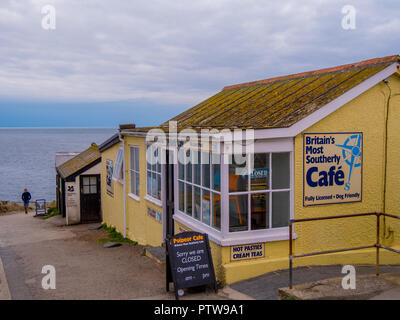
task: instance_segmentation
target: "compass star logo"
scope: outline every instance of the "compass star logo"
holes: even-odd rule
[[[347,138],[343,145],[334,145],[342,149],[343,160],[344,159],[346,163],[350,168],[348,179],[345,185],[344,189],[347,191],[351,188],[351,179],[353,168],[361,167],[362,157],[362,151],[361,147],[362,139],[362,134],[354,134]]]

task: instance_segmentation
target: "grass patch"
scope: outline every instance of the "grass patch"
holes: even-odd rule
[[[45,220],[58,215],[60,214],[58,208],[56,207],[50,207],[47,211],[47,216],[43,216],[42,219]]]
[[[102,238],[98,239],[98,242],[103,244],[107,242],[127,243],[127,244],[131,245],[135,245],[139,244],[135,241],[132,241],[131,239],[123,237],[122,233],[117,232],[115,227],[110,227],[106,225],[108,224],[103,223],[101,229],[109,233],[107,238]]]

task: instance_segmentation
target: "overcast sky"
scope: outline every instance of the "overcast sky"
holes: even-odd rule
[[[281,1],[259,0],[176,0],[170,1],[150,0],[144,1],[108,0],[0,0],[0,126],[115,126],[119,123],[135,122],[139,125],[156,125],[211,96],[227,85],[316,69],[400,53],[400,1],[396,0],[336,0],[289,0]],[[352,5],[356,11],[355,29],[343,29],[342,24],[344,5]],[[55,29],[45,30],[41,21],[48,16],[40,11],[46,5],[52,5],[56,9]]]

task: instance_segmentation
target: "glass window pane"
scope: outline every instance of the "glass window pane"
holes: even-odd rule
[[[184,212],[184,199],[185,201],[184,194],[184,184],[183,182],[179,182],[179,210],[183,212]]]
[[[159,174],[157,174],[157,199],[161,200],[161,175]]]
[[[210,201],[210,192],[206,190],[203,190],[202,205],[202,222],[208,225],[210,225],[211,210]]]
[[[123,180],[124,178],[124,164],[122,161],[120,167],[119,172],[118,179]]]
[[[244,195],[234,195],[229,197],[229,231],[231,232],[244,231],[248,230],[248,223],[247,219],[248,215],[248,194]]]
[[[253,155],[252,154],[253,162],[253,168],[252,172],[250,176],[251,190],[269,190],[269,171],[270,173],[269,166],[269,153],[258,153]]]
[[[90,180],[90,185],[97,185],[97,177],[93,176],[89,178]]]
[[[201,171],[200,160],[201,155],[199,151],[195,151],[193,161],[193,165],[194,173],[193,182],[198,185],[200,185],[201,181],[200,180]]]
[[[251,194],[251,229],[254,230],[261,229],[265,229],[269,227],[269,193],[260,193],[256,194]]]
[[[135,170],[138,171],[140,170],[139,157],[139,148],[135,148]]]
[[[152,175],[151,181],[152,191],[151,195],[156,198],[157,198],[157,174],[153,172]]]
[[[281,227],[285,227],[289,225],[290,209],[290,191],[284,192],[272,192],[272,227],[275,228]]]
[[[188,215],[192,215],[192,186],[187,184],[186,185],[186,212]]]
[[[247,191],[248,189],[248,176],[246,166],[246,162],[245,160],[243,164],[238,164],[236,158],[233,154],[232,158],[232,162],[229,166],[229,191],[232,192]]]
[[[138,173],[136,173],[134,174],[135,178],[135,194],[139,196],[140,192],[139,181],[139,177],[140,177]]]
[[[130,169],[133,170],[135,166],[135,149],[132,147],[130,147]]]
[[[186,165],[186,181],[191,182],[192,182],[192,152],[191,150],[187,150],[186,152],[187,160],[188,161]]]
[[[157,169],[157,160],[158,150],[157,148],[152,146],[151,151],[152,149],[152,164],[151,169],[152,171],[156,171]]]
[[[88,186],[90,184],[90,180],[89,177],[82,177],[83,181],[82,179],[82,183],[84,186]]]
[[[290,186],[290,153],[272,153],[272,189],[288,189]]]
[[[135,172],[133,171],[131,171],[131,176],[130,174],[131,180],[131,193],[132,193],[136,194],[135,190],[136,192],[135,177]]]
[[[180,180],[184,180],[184,166],[179,160],[178,165],[178,172],[179,178]]]
[[[201,189],[198,187],[194,187],[194,206],[193,210],[194,214],[193,216],[198,220],[200,220],[201,212],[200,213],[201,207],[201,202],[200,204],[201,194]]]
[[[151,145],[147,145],[146,157],[147,167],[148,170],[151,170]]]
[[[201,158],[202,164],[202,185],[207,188],[211,187],[210,186],[210,154],[206,152],[202,152]]]
[[[213,188],[215,190],[220,191],[220,180],[221,182],[220,173],[221,175],[220,168],[220,154],[217,154],[213,153],[211,159],[212,157],[212,170]]]
[[[90,185],[90,193],[92,194],[96,194],[97,192],[97,185]]]
[[[85,194],[89,194],[90,192],[90,186],[89,185],[85,186],[84,184],[83,189],[83,193]]]
[[[213,208],[212,213],[213,211],[213,216],[212,223],[213,227],[219,230],[220,230],[221,226],[221,210],[220,206],[221,202],[220,199],[220,195],[215,193],[212,193],[212,198]]]
[[[113,177],[117,179],[123,179],[123,172],[122,165],[123,167],[122,154],[123,151],[121,147],[118,151],[118,152],[115,164],[115,169],[113,173],[114,176]]]
[[[150,195],[151,195],[151,172],[147,172],[147,194]]]

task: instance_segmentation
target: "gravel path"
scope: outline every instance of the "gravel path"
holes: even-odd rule
[[[156,296],[160,298],[173,299],[173,295],[165,294],[165,267],[142,255],[143,246],[132,246],[125,244],[116,248],[106,249],[96,240],[107,236],[103,230],[88,231],[88,225],[65,226],[62,217],[56,217],[46,220],[32,217],[32,213],[26,215],[22,213],[0,216],[0,257],[3,263],[8,282],[9,290],[13,299],[136,299]],[[41,268],[46,265],[53,265],[56,270],[56,290],[44,290],[41,284],[43,276]]]

